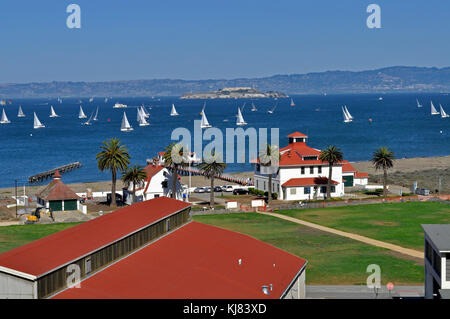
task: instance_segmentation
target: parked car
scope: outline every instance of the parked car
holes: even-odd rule
[[[231,185],[224,185],[222,189],[226,192],[233,192],[233,186]]]
[[[204,187],[205,191],[205,192],[210,193],[211,191],[211,187]]]
[[[222,192],[223,190],[221,186],[215,186],[214,188],[214,192]]]
[[[202,187],[198,187],[194,189],[194,193],[205,193],[205,189]]]
[[[233,190],[233,195],[245,195],[249,193],[249,191],[245,189],[239,188],[237,188]]]

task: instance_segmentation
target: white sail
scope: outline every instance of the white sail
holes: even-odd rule
[[[351,122],[352,120],[349,116],[344,107],[342,107],[342,110],[345,124],[346,123]]]
[[[138,118],[139,126],[148,126],[150,125],[147,121],[145,117],[145,115],[142,109],[138,108]]]
[[[6,113],[4,109],[2,109],[2,115],[0,120],[0,124],[7,124],[11,123],[8,119],[6,115]]]
[[[87,118],[87,117],[84,112],[81,105],[80,104],[80,109],[78,118],[81,119]]]
[[[143,104],[141,107],[141,111],[145,118],[149,118],[150,116],[150,115],[144,106]]]
[[[446,118],[450,117],[450,115],[446,114],[446,113],[443,108],[441,104],[440,105],[440,113],[442,118]]]
[[[238,108],[238,112],[236,125],[240,126],[247,125],[247,124],[244,120],[243,115],[242,117],[242,113],[239,107]]]
[[[95,115],[93,119],[93,121],[97,121],[98,119],[98,114],[99,108],[97,107]]]
[[[89,100],[89,102],[93,102],[93,98],[92,96]]]
[[[295,104],[292,98],[291,97],[291,101],[290,106],[295,106]]]
[[[89,118],[86,122],[82,123],[82,125],[92,125],[92,123],[91,123],[93,119],[94,112],[92,112]]]
[[[431,102],[431,115],[436,115],[440,114],[436,109],[432,101]]]
[[[206,115],[205,111],[203,109],[202,113],[201,124],[201,128],[207,128],[211,127],[211,126],[208,121]]]
[[[18,115],[16,116],[21,117],[25,117],[25,115],[22,110],[21,106],[19,106]]]
[[[46,126],[42,124],[38,118],[35,112],[34,113],[34,129],[44,128]]]
[[[253,102],[252,101],[252,106],[251,110],[252,112],[257,111],[257,109]]]
[[[108,98],[107,97],[104,99],[104,103],[107,103],[108,102]]]
[[[53,107],[54,106],[51,106],[50,115],[51,118],[58,117],[60,116],[58,115],[57,115]]]
[[[346,111],[347,117],[351,120],[353,120],[354,119],[350,113],[349,112],[346,105],[344,107],[345,113]]]
[[[176,110],[174,104],[172,104],[172,108],[171,111],[170,116],[177,116],[179,115]]]
[[[124,112],[122,121],[121,126],[121,131],[127,132],[129,131],[133,131],[133,129],[129,123],[125,112]]]
[[[423,107],[422,106],[422,103],[421,105],[418,99],[416,99],[418,109],[419,108]]]

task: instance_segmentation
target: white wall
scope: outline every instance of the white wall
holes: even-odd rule
[[[300,275],[290,289],[286,294],[283,299],[305,299],[306,297],[306,288],[305,284],[306,272],[304,269],[301,275]]]
[[[37,299],[36,282],[28,280],[5,273],[0,272],[0,299]]]

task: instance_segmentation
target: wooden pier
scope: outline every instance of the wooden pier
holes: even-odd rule
[[[53,176],[53,175],[57,170],[62,174],[64,173],[80,167],[82,166],[81,162],[76,162],[61,166],[51,170],[31,176],[28,179],[29,184],[41,182]]]
[[[240,185],[247,186],[253,186],[253,182],[244,178],[239,178],[226,174],[221,174],[223,175],[216,176],[213,178],[218,179],[225,181],[232,182]],[[178,170],[178,174],[182,175],[183,176],[189,176],[189,172],[191,176],[197,176],[204,175],[204,173],[199,170],[195,168],[179,167]]]

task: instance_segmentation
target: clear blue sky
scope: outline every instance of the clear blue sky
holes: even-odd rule
[[[371,1],[355,0],[230,0],[226,1],[208,0],[119,0],[26,0],[11,0],[0,2],[0,83],[62,80],[85,81],[167,78],[196,79],[250,77],[334,70],[359,70],[398,65],[449,67],[450,47],[450,1],[440,0],[375,0]],[[372,3],[380,4],[382,11],[382,29],[368,29],[366,25],[366,7]],[[66,28],[66,8],[71,2],[81,6],[82,29],[75,30]]]

